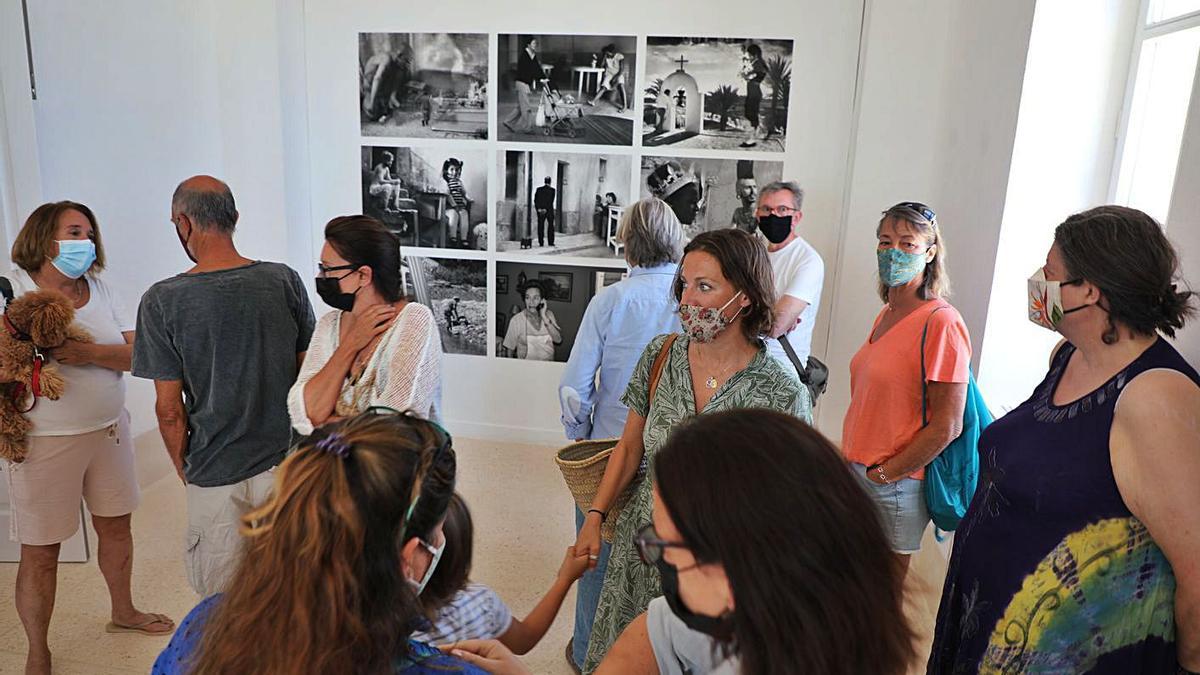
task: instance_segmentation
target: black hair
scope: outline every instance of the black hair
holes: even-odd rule
[[[472,565],[474,529],[473,522],[468,506],[460,494],[456,492],[450,498],[442,531],[446,547],[441,559],[420,597],[425,614],[431,621],[435,621],[437,613],[443,608],[448,605],[455,595],[467,586]]]
[[[349,215],[334,218],[325,226],[324,237],[337,253],[351,264],[372,268],[372,284],[387,302],[396,302],[404,297],[401,274],[401,251],[399,239],[378,220],[372,217],[363,215]]]
[[[1147,336],[1160,332],[1172,337],[1195,312],[1194,295],[1180,277],[1178,255],[1159,223],[1142,211],[1122,206],[1105,205],[1072,215],[1056,228],[1054,240],[1060,251],[1070,277],[1083,279],[1099,288],[1103,298],[1101,307],[1108,313],[1108,328],[1102,336],[1106,345],[1119,341],[1118,324],[1137,334]]]

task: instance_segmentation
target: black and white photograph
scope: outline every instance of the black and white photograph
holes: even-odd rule
[[[738,159],[691,158],[643,156],[641,162],[640,184],[641,198],[654,196],[666,202],[679,219],[688,240],[702,232],[731,227],[738,227],[752,233],[758,229],[754,213],[759,187],[782,179],[782,162]]]
[[[637,90],[635,85],[636,61],[636,38],[631,36],[526,34],[500,34],[498,46],[498,93],[497,100],[498,138],[505,141],[575,143],[632,146]]]
[[[487,262],[483,260],[452,259],[410,256],[405,256],[403,266],[406,287],[415,299],[431,309],[438,327],[444,353],[487,356]]]
[[[488,69],[489,47],[487,34],[463,33],[359,33],[360,118],[362,135],[422,138],[486,139],[488,123]]]
[[[634,159],[627,155],[590,154],[509,150],[498,154],[499,174],[504,180],[504,191],[497,196],[496,226],[496,250],[579,257],[618,258],[621,254],[621,245],[616,239],[616,229],[625,207],[631,203],[630,184]]]
[[[361,150],[362,212],[379,219],[407,246],[483,250],[488,249],[486,150],[473,148],[363,146]]]
[[[586,308],[591,299],[614,274],[617,281],[624,269],[543,264],[536,262],[513,262],[497,261],[496,266],[497,280],[504,278],[511,280],[503,293],[498,282],[496,290],[495,356],[531,360],[567,362]]]
[[[785,151],[793,53],[791,40],[766,39],[677,37],[648,37],[647,42],[646,67],[646,85],[643,91],[643,126],[642,145],[648,147],[669,145],[684,148],[717,149],[781,152]]]

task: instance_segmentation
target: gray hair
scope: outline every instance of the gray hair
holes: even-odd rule
[[[677,263],[683,255],[684,235],[682,225],[671,208],[661,199],[651,197],[636,202],[625,209],[616,232],[617,239],[625,246],[625,259],[633,267],[651,267],[667,263]]]
[[[238,215],[234,198],[228,185],[218,181],[219,187],[215,189],[206,189],[189,186],[190,179],[177,186],[172,198],[172,210],[188,217],[194,224],[202,229],[215,229],[229,234],[234,231]]]
[[[793,206],[797,211],[801,210],[804,196],[804,191],[796,181],[774,181],[759,190],[759,199],[760,201],[769,194],[781,191],[789,191],[792,195]]]

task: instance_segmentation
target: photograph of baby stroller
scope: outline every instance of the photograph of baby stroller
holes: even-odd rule
[[[580,121],[584,116],[580,104],[569,94],[564,96],[546,80],[541,80],[541,100],[535,124],[542,129],[542,133],[547,136],[558,135],[564,135],[570,138],[576,138],[585,131]]]

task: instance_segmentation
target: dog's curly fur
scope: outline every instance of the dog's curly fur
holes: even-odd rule
[[[28,407],[32,392],[32,378],[36,350],[45,351],[62,345],[68,340],[92,343],[93,337],[73,322],[75,309],[67,297],[55,291],[38,290],[21,295],[9,303],[5,315],[12,326],[30,339],[24,340],[12,335],[6,326],[0,328],[0,431],[0,458],[15,462],[23,462],[27,452],[27,435],[31,428],[31,423],[20,410]],[[42,365],[40,383],[42,396],[52,401],[60,398],[65,388],[65,384],[57,368],[48,361]],[[24,395],[20,401],[14,400],[14,394],[18,384],[24,384]]]

